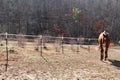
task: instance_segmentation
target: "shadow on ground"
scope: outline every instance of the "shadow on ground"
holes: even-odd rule
[[[116,60],[108,60],[112,63],[110,64],[118,68],[119,70],[120,68],[120,61]]]

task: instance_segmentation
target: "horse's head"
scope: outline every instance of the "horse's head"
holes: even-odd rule
[[[105,31],[104,30],[103,35],[105,38],[109,36],[109,33]]]

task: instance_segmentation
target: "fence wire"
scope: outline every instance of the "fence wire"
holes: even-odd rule
[[[1,33],[0,36],[0,55],[1,59],[0,59],[1,61],[4,55],[4,60],[6,60],[6,62],[5,66],[6,66],[5,70],[7,71],[8,61],[11,59],[15,59],[11,56],[14,54],[24,54],[25,56],[30,54],[30,52],[33,56],[34,53],[39,53],[35,55],[39,56],[38,55],[38,54],[44,58],[44,59],[46,59],[42,56],[47,55],[60,54],[73,53],[71,54],[75,53],[79,53],[81,52],[81,48],[84,49],[86,49],[86,51],[90,52],[90,45],[93,44],[97,43],[97,39],[95,38],[82,38],[66,37],[56,37],[52,36],[38,35],[29,35],[19,34],[15,34]],[[16,59],[21,56],[19,56],[19,55],[15,55]],[[2,54],[5,53],[7,54]]]
[[[55,37],[51,36],[37,35],[39,36],[34,35],[30,35],[16,34],[9,34],[7,35],[8,43],[8,47],[9,49],[14,47],[15,48],[19,47],[24,48],[30,49],[33,50],[39,51],[43,50],[42,51],[41,53],[45,51],[54,52],[52,51],[66,53],[74,52],[78,52],[78,51],[80,52],[79,48],[83,47],[81,46],[87,46],[88,48],[88,45],[97,43],[97,39],[95,38],[82,38],[66,37]],[[5,33],[1,33],[3,34],[0,34],[0,42],[1,47],[5,47],[5,35],[6,37]]]

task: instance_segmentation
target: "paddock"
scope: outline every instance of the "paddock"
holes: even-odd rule
[[[97,44],[85,45],[81,43],[78,45],[74,43],[72,46],[73,46],[73,51],[71,48],[71,44],[65,44],[64,42],[63,46],[59,46],[58,51],[56,51],[55,46],[55,44],[51,43],[47,43],[45,44],[47,48],[48,49],[44,49],[42,45],[42,55],[41,52],[41,46],[39,46],[39,50],[36,50],[36,44],[32,42],[29,41],[29,42],[24,41],[24,46],[20,44],[19,46],[18,43],[16,40],[10,39],[10,37],[9,36],[8,43],[8,64],[7,71],[5,71],[6,55],[6,49],[5,40],[3,39],[1,40],[0,53],[0,79],[7,80],[17,80],[15,79],[22,80],[119,80],[120,78],[120,46],[110,46],[110,48],[108,52],[109,56],[109,60],[103,62],[99,60],[100,52]]]

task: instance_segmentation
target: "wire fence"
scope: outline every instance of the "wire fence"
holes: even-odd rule
[[[79,53],[81,52],[81,48],[83,48],[89,51],[87,52],[90,52],[90,45],[93,44],[97,44],[97,39],[95,38],[82,38],[66,37],[56,37],[50,36],[40,35],[36,36],[38,35],[31,35],[15,34],[1,33],[0,36],[0,52],[1,50],[0,54],[1,54],[3,50],[4,51],[6,52],[6,62],[5,66],[6,66],[5,70],[7,71],[8,61],[9,55],[7,54],[12,53],[16,50],[13,49],[21,48],[27,50],[39,52],[42,57],[45,54],[58,54],[73,53]]]
[[[40,51],[42,55],[43,51],[48,50],[48,51],[50,50],[54,50],[56,52],[62,52],[60,53],[64,54],[64,52],[69,52],[74,51],[79,52],[79,48],[85,46],[87,46],[89,49],[89,45],[93,44],[97,44],[97,39],[95,38],[82,38],[66,37],[55,37],[51,36],[39,35],[38,36],[34,35],[30,35],[16,34],[7,34],[7,38],[8,44],[7,43],[8,48],[17,47],[26,48],[30,49],[28,48],[32,48],[34,50]],[[1,47],[5,47],[6,34],[5,33],[1,33],[3,34],[0,34],[0,42]],[[75,49],[77,50],[74,50]]]

